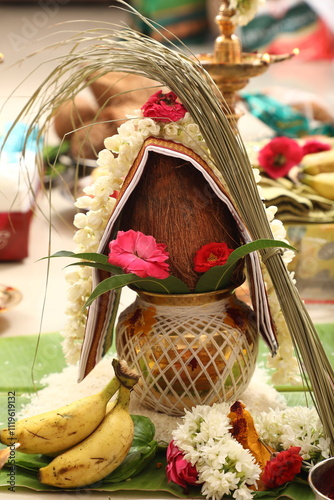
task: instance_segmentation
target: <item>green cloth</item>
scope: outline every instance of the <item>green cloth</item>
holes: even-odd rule
[[[0,339],[1,362],[0,367],[0,427],[6,427],[8,395],[15,392],[16,412],[28,400],[21,395],[43,387],[41,380],[46,374],[61,372],[66,365],[61,346],[62,337],[57,333],[41,334],[39,340],[37,336],[25,336],[5,338]],[[199,489],[192,488],[187,496],[179,486],[167,482],[165,475],[165,450],[160,450],[154,459],[142,473],[128,481],[112,484],[104,484],[97,490],[110,491],[130,490],[139,492],[150,491],[166,491],[179,498],[200,498]],[[314,500],[314,496],[305,481],[299,480],[288,485],[281,494],[277,492],[259,492],[254,496],[263,500]],[[41,485],[36,478],[36,473],[32,473],[20,468],[16,472],[16,486],[21,486],[40,491],[53,491],[58,489]],[[334,367],[334,324],[321,324],[316,326],[320,338],[331,362]],[[285,386],[284,393],[289,404],[299,405],[305,403],[305,395]],[[262,342],[258,360],[261,361],[268,352],[266,348]],[[45,458],[36,455],[30,456],[30,460],[36,460],[35,464],[42,463]],[[6,481],[6,468],[0,474],[0,485],[4,485]],[[7,486],[1,486],[0,491],[7,488]],[[158,462],[162,467],[157,468]]]

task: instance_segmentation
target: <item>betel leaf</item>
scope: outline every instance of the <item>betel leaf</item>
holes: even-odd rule
[[[251,253],[258,250],[268,248],[287,248],[295,251],[295,248],[285,242],[271,239],[261,239],[246,244],[239,247],[232,252],[228,258],[226,264],[222,266],[214,266],[203,274],[198,281],[195,289],[195,293],[201,293],[224,289],[231,286],[231,278],[234,271],[239,260]]]
[[[130,415],[134,423],[134,436],[132,444],[132,448],[136,448],[140,449],[140,448],[153,440],[155,435],[155,427],[152,421],[147,417],[139,415]]]

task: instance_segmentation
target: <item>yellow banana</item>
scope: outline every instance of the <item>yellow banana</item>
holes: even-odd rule
[[[334,172],[334,149],[332,149],[327,151],[323,151],[306,155],[303,158],[300,165],[302,170],[305,174],[314,175],[325,172]]]
[[[132,443],[134,432],[134,425],[128,410],[130,395],[130,389],[121,384],[116,406],[107,414],[102,422],[96,430],[88,437],[83,441],[64,453],[55,458],[49,465],[40,469],[38,476],[40,482],[44,484],[55,486],[61,488],[72,488],[85,486],[99,481],[108,475],[120,465],[128,453]]]
[[[323,197],[334,201],[334,172],[325,172],[315,175],[301,175],[300,179],[302,183],[304,183],[311,187],[316,193]]]
[[[92,433],[98,426],[105,416],[107,404],[111,397],[116,393],[120,386],[119,378],[115,376],[103,390],[97,394],[82,398],[72,403],[58,409],[21,420],[15,423],[15,428],[5,428],[0,433],[0,442],[9,445],[15,442],[20,443],[20,452],[27,453],[53,454],[69,448],[80,442]]]

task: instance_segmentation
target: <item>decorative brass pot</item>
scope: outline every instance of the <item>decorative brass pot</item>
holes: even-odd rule
[[[117,353],[120,359],[124,359],[142,375],[140,381],[134,388],[142,404],[151,409],[175,416],[184,415],[184,409],[189,409],[198,404],[212,404],[218,401],[233,401],[237,399],[249,383],[255,368],[258,350],[258,335],[253,312],[245,303],[237,299],[230,289],[208,293],[175,295],[159,294],[138,291],[136,301],[122,312],[119,318],[116,333]]]

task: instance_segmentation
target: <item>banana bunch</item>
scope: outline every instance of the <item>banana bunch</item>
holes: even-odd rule
[[[115,375],[107,386],[97,394],[83,398],[58,409],[20,420],[15,425],[15,430],[12,428],[6,428],[0,431],[0,443],[8,445],[13,444],[13,441],[20,443],[20,452],[31,454],[54,454],[75,445],[80,442],[93,432],[105,417],[107,404],[111,398],[118,390],[120,386],[120,381]]]
[[[86,439],[58,456],[47,465],[39,470],[38,477],[41,483],[62,488],[69,488],[80,487],[97,482],[113,472],[122,462],[128,453],[132,443],[134,434],[134,425],[129,412],[130,392],[132,388],[137,382],[139,377],[135,374],[128,371],[119,370],[120,366],[114,365],[115,372],[121,382],[116,402],[112,402],[109,406],[109,410],[100,424]]]
[[[309,186],[319,195],[330,200],[334,201],[334,149],[310,154],[304,156],[300,165],[301,171],[299,178],[301,182]]]
[[[316,175],[322,173],[334,172],[334,149],[330,149],[330,150],[313,153],[308,154],[304,156],[299,166],[302,168],[303,173],[310,175]]]
[[[315,175],[302,174],[300,177],[301,182],[309,186],[319,195],[330,200],[334,201],[334,171],[332,172],[322,172]]]
[[[128,453],[131,446],[134,434],[134,425],[128,410],[128,406],[130,398],[130,389],[122,385],[119,390],[119,393],[116,405],[105,417],[102,422],[93,433],[80,443],[56,457],[51,463],[39,470],[38,477],[41,483],[62,488],[67,488],[80,487],[94,483],[104,478],[116,469],[122,462]]]
[[[120,362],[114,358],[113,363],[115,375],[103,390],[97,394],[83,398],[61,408],[16,422],[15,437],[12,429],[3,429],[0,434],[1,443],[12,445],[14,438],[19,444],[21,452],[28,453],[46,454],[57,457],[49,465],[40,469],[39,478],[42,483],[60,487],[78,487],[96,482],[112,472],[123,460],[131,447],[134,431],[134,425],[128,410],[131,389],[137,383],[139,376],[129,370],[125,362]],[[111,397],[118,391],[117,401],[110,401]]]

